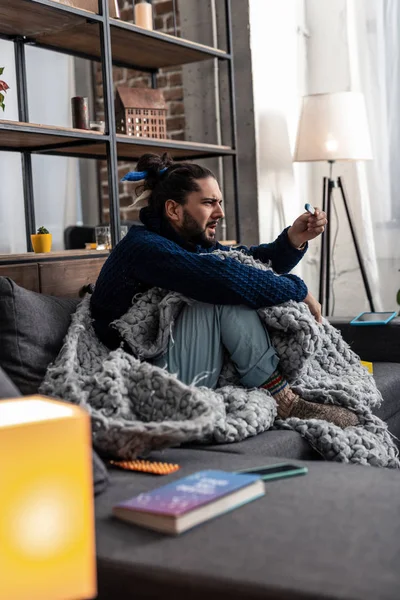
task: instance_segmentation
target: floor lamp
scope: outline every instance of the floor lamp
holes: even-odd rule
[[[341,194],[366,293],[371,311],[375,311],[372,295],[350,211],[344,185],[340,176],[334,179],[332,175],[333,166],[336,161],[372,160],[372,154],[365,103],[363,94],[356,92],[337,92],[339,93],[316,94],[303,97],[293,162],[327,161],[329,165],[329,176],[323,178],[322,209],[326,212],[328,221],[321,243],[320,277],[319,284],[319,300],[325,316],[329,316],[330,302],[331,226],[333,191],[337,187]]]

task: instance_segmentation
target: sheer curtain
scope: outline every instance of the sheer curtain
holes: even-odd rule
[[[306,0],[306,22],[309,33],[307,44],[307,94],[352,90],[363,92],[365,96],[374,157],[372,161],[353,163],[336,163],[333,176],[341,176],[347,190],[348,200],[375,304],[378,310],[396,310],[396,293],[400,286],[399,268],[400,246],[398,242],[400,225],[400,204],[398,198],[400,181],[396,172],[400,146],[400,121],[398,108],[400,99],[399,44],[400,26],[400,3],[396,0]],[[334,210],[331,220],[333,242],[332,261],[332,297],[335,315],[352,315],[369,308],[341,197],[338,191],[334,191]],[[322,177],[328,174],[328,163],[311,163],[307,165],[299,165],[297,171],[297,185],[301,187],[303,200],[320,206],[322,194]],[[319,243],[313,243],[304,262],[303,275],[312,292],[316,292],[319,273]]]
[[[36,155],[32,157],[35,204],[35,214],[37,227],[44,225],[53,233],[53,250],[63,249],[63,231],[66,226],[77,222],[80,214],[81,200],[77,159]],[[26,46],[26,54],[29,108],[29,116],[32,123],[71,127],[70,99],[75,93],[73,70],[73,58],[62,54]],[[18,153],[0,152],[0,220],[2,227],[2,236],[0,236],[0,253],[17,253],[26,251],[25,224],[22,179],[21,159]],[[0,114],[0,118],[10,120],[18,121],[14,53],[13,43],[0,40],[1,66],[6,67],[3,77],[11,87],[6,96],[6,108],[4,114]]]
[[[298,112],[296,107],[301,95],[351,90],[364,92],[366,100],[374,157],[374,161],[355,163],[337,163],[333,176],[341,176],[347,190],[349,203],[376,307],[383,310],[396,309],[396,293],[400,286],[400,237],[400,178],[396,172],[400,153],[400,66],[399,62],[400,28],[400,0],[264,0],[250,0],[250,28],[252,44],[253,86],[257,140],[257,153],[260,241],[269,241],[302,210],[306,201],[320,207],[322,198],[322,180],[329,172],[327,163],[292,164],[291,159]],[[369,308],[352,240],[340,194],[335,190],[331,224],[334,247],[332,255],[332,297],[335,315],[353,315]],[[297,270],[314,294],[318,294],[320,240],[310,243],[309,251]]]
[[[398,173],[398,162],[400,155],[400,116],[399,112],[400,100],[400,3],[396,0],[348,0],[349,61],[352,87],[359,89],[365,94],[374,154],[374,161],[364,164],[364,169],[358,172],[359,183],[364,186],[369,210],[371,215],[372,235],[368,242],[372,245],[377,273],[374,294],[383,310],[396,309],[396,293],[400,286],[400,278],[398,272],[400,264],[400,246],[399,242],[400,224],[400,179]]]

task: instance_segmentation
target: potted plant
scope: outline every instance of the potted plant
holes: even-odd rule
[[[5,97],[3,93],[4,92],[6,92],[9,88],[8,84],[4,81],[0,79],[0,109],[1,107],[4,113],[5,107],[4,99]],[[4,71],[4,67],[0,67],[0,75],[2,75]]]
[[[52,239],[52,234],[44,227],[42,226],[38,229],[36,234],[31,234],[31,241],[33,249],[35,253],[45,253],[51,251]]]

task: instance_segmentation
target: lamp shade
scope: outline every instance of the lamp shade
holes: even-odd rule
[[[96,596],[96,580],[93,493],[91,458],[91,437],[89,416],[79,407],[49,399],[43,396],[26,397],[0,401],[0,597],[9,600],[27,600],[88,599]]]
[[[302,108],[299,123],[294,158],[294,162],[309,161],[366,160],[372,159],[372,151],[364,97],[362,93],[356,92],[340,92],[336,93],[310,95],[303,97]]]

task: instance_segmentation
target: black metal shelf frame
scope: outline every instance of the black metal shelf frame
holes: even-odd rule
[[[229,80],[230,111],[231,131],[231,144],[234,149],[237,150],[237,118],[235,92],[235,78],[234,69],[232,31],[232,17],[231,0],[225,0],[226,27],[227,33],[227,43],[228,53],[230,57],[229,62],[228,76]],[[238,244],[241,242],[240,219],[239,184],[239,169],[238,156],[237,151],[232,157],[234,196],[235,220],[236,240]]]
[[[156,88],[156,76],[159,69],[148,69],[128,63],[123,65],[112,58],[111,35],[111,26],[130,29],[135,28],[142,35],[165,39],[164,35],[157,32],[143,30],[131,24],[116,22],[109,17],[108,0],[99,0],[99,14],[88,15],[87,11],[52,2],[52,0],[31,0],[35,3],[47,6],[55,10],[78,15],[91,22],[99,24],[100,30],[100,40],[105,120],[105,135],[100,136],[89,133],[54,130],[54,135],[78,138],[54,145],[49,145],[26,149],[20,149],[21,153],[24,184],[24,198],[27,250],[31,250],[30,235],[36,231],[32,174],[31,152],[37,153],[56,154],[55,150],[92,143],[104,143],[106,147],[109,192],[111,237],[113,246],[120,240],[120,211],[119,207],[117,138],[114,114],[114,94],[112,70],[113,65],[127,66],[152,73],[152,87]],[[228,76],[232,149],[225,152],[207,153],[207,157],[231,156],[234,196],[236,240],[239,244],[241,239],[239,193],[239,170],[237,148],[236,106],[235,93],[234,64],[232,46],[232,17],[231,0],[225,0],[227,47],[227,53],[214,48],[202,47],[203,52],[220,61],[228,61]],[[27,86],[26,78],[25,44],[33,44],[59,52],[81,56],[79,53],[40,44],[26,37],[2,35],[1,37],[14,41],[19,117],[22,123],[29,123]],[[184,47],[193,48],[193,43],[177,38],[170,42]],[[159,145],[158,141],[144,140],[131,140],[134,144]],[[170,143],[169,147],[179,149],[191,147],[177,143]],[[24,131],[24,126],[13,127],[12,123],[6,129]],[[78,153],[68,152],[68,156],[83,157]],[[98,57],[84,55],[91,60],[98,60]],[[96,155],[85,155],[86,158],[100,158]],[[33,127],[25,127],[26,131],[36,131]],[[197,157],[192,153],[187,159],[193,160]],[[43,129],[37,128],[36,133],[43,133]],[[128,156],[125,160],[134,160]],[[205,157],[203,152],[199,157]]]
[[[27,249],[31,249],[30,234],[36,232],[34,204],[32,163],[30,152],[23,151],[21,155],[23,179],[24,209],[25,217],[25,226]],[[20,121],[25,122],[29,122],[27,86],[25,52],[25,47],[22,39],[17,38],[14,42],[15,65],[16,71],[18,106],[18,113]]]
[[[114,96],[112,66],[112,56],[111,39],[109,23],[109,17],[108,0],[99,0],[99,11],[104,20],[100,26],[101,56],[104,107],[106,132],[109,138],[106,144],[108,175],[110,222],[110,227],[112,247],[116,245],[120,239],[120,220],[119,199],[118,176],[118,165],[115,116],[114,103]]]

